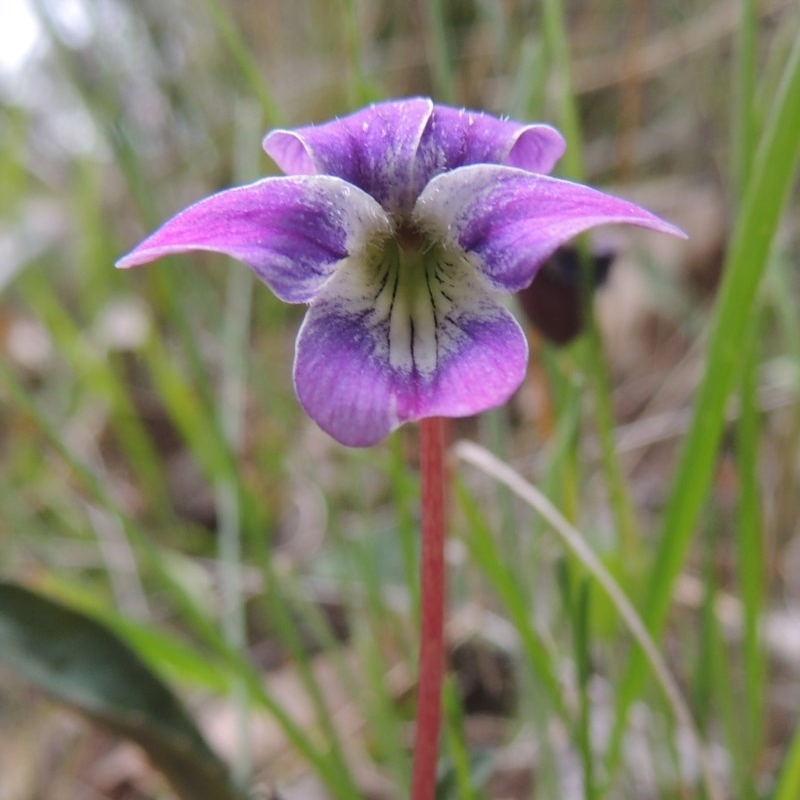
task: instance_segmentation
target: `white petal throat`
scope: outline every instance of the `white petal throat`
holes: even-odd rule
[[[464,253],[426,242],[417,248],[403,246],[393,237],[371,245],[363,252],[341,263],[326,292],[329,302],[334,294],[342,313],[360,318],[371,335],[371,351],[374,358],[398,373],[416,376],[426,381],[432,380],[438,369],[463,347],[470,335],[460,322],[466,312],[472,320],[483,311],[487,318],[496,316],[496,307],[487,299],[488,287]]]

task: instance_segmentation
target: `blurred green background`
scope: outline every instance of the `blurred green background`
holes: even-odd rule
[[[616,254],[582,337],[558,348],[530,324],[531,374],[508,407],[453,425],[453,436],[481,443],[532,481],[579,531],[632,601],[669,667],[693,721],[688,729],[602,587],[534,512],[493,479],[453,457],[449,687],[441,798],[795,798],[800,795],[800,527],[800,351],[797,196],[791,192],[800,135],[800,11],[795,3],[722,0],[414,0],[0,0],[0,574],[105,622],[182,695],[206,735],[254,796],[402,798],[408,793],[416,644],[417,474],[413,426],[369,451],[346,451],[302,416],[291,386],[292,345],[304,309],[282,305],[243,268],[206,254],[121,273],[112,263],[164,219],[201,196],[275,171],[259,145],[266,130],[326,120],[377,100],[414,94],[560,127],[570,146],[556,173],[637,200],[687,230],[688,243],[620,229],[600,230],[590,244]],[[166,783],[137,750],[41,694],[0,656],[0,800],[172,797]]]

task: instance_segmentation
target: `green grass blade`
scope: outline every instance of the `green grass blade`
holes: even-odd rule
[[[742,355],[760,280],[765,270],[773,238],[792,184],[800,151],[800,46],[799,38],[795,43],[769,117],[753,168],[753,176],[738,217],[709,335],[705,372],[697,394],[691,424],[683,446],[665,513],[659,547],[653,562],[644,614],[649,631],[657,637],[664,626],[673,586],[682,566],[712,479],[719,440],[724,427],[726,403],[740,372]],[[613,764],[618,757],[625,717],[641,681],[641,655],[634,654],[619,689],[617,729],[609,756]]]
[[[422,6],[425,22],[426,47],[431,65],[433,82],[436,100],[451,104],[456,102],[455,83],[453,73],[451,50],[449,43],[447,26],[445,21],[443,3],[439,0],[423,0]]]
[[[122,379],[118,375],[113,361],[105,358],[87,338],[80,326],[67,309],[60,298],[56,283],[37,266],[28,270],[17,283],[18,290],[33,311],[46,327],[53,339],[61,343],[61,353],[75,375],[92,387],[94,393],[108,403],[110,423],[128,457],[133,472],[137,474],[153,508],[168,520],[172,515],[170,499],[166,491],[163,470],[158,454]]]
[[[563,718],[567,719],[567,711],[563,694],[557,675],[557,666],[532,624],[530,610],[525,601],[525,594],[517,584],[512,569],[504,559],[476,501],[468,494],[464,487],[457,484],[456,488],[458,499],[469,521],[469,530],[465,542],[473,558],[491,583],[498,596],[505,605],[510,618],[519,633],[522,648],[533,671],[541,682],[556,710]]]
[[[560,163],[560,171],[569,179],[581,181],[584,175],[584,159],[580,120],[572,86],[572,71],[564,3],[560,0],[542,0],[542,17],[544,40],[548,61],[552,66],[555,80],[557,84],[555,94],[557,105],[557,120],[562,133],[568,142],[568,147]]]
[[[252,317],[254,277],[250,271],[233,268],[228,271],[225,306],[220,335],[224,351],[218,401],[219,428],[229,449],[235,456],[241,452],[244,442],[249,335]],[[242,560],[243,556],[243,518],[238,482],[230,476],[218,478],[214,487],[217,513],[217,537],[220,566],[221,628],[228,644],[240,652],[247,652],[248,640]],[[255,177],[257,167],[254,162],[261,125],[261,113],[243,104],[236,109],[236,182],[245,182]],[[250,742],[250,712],[245,684],[240,680],[231,687],[237,718],[235,774],[242,780],[250,776],[253,758]]]
[[[300,678],[312,704],[316,717],[330,752],[329,760],[337,775],[336,783],[340,797],[358,800],[359,794],[345,759],[340,735],[325,698],[312,670],[309,650],[302,640],[297,620],[308,618],[301,616],[301,609],[284,595],[283,578],[276,570],[268,545],[263,536],[253,537],[254,545],[265,583],[265,593],[264,602],[269,621],[274,624],[281,642],[286,646],[298,671]],[[302,609],[308,615],[309,609]]]
[[[240,30],[232,17],[231,12],[220,0],[204,0],[205,6],[228,50],[238,67],[252,95],[259,101],[265,120],[269,126],[274,127],[280,124],[281,115],[273,96],[269,91],[261,75],[260,70],[247,45]]]
[[[756,93],[756,84],[758,73],[758,9],[756,0],[740,0],[741,17],[737,32],[736,51],[733,129],[734,133],[734,185],[737,191],[737,197],[743,197],[751,177],[753,157],[756,151],[757,138]]]
[[[589,682],[591,674],[590,637],[590,616],[591,584],[583,578],[577,587],[573,610],[575,658],[577,669],[579,704],[579,711],[577,729],[577,744],[580,754],[583,776],[585,800],[595,800],[598,796],[591,736],[592,710],[589,689]]]
[[[447,745],[447,753],[450,757],[456,786],[455,796],[460,800],[477,800],[481,797],[478,786],[476,786],[470,763],[470,754],[464,736],[464,722],[460,697],[454,680],[450,678],[445,681],[443,696],[444,708],[444,728]]]
[[[800,795],[800,726],[798,726],[785,758],[777,786],[771,800],[796,800]]]
[[[638,520],[614,445],[614,422],[610,380],[601,337],[594,317],[587,263],[584,257],[583,272],[587,326],[586,336],[579,346],[585,369],[591,380],[594,416],[600,448],[603,471],[618,533],[618,546],[625,549],[632,574],[641,563],[641,550]],[[557,119],[568,145],[558,168],[565,177],[577,181],[585,181],[585,167],[579,109],[573,89],[572,70],[567,31],[566,12],[562,0],[544,0],[542,7],[544,38],[547,53],[557,82]],[[581,239],[579,243],[586,255],[585,241]]]
[[[744,690],[746,701],[746,755],[750,771],[755,772],[763,738],[765,685],[767,677],[767,666],[759,632],[759,627],[765,604],[765,579],[766,573],[758,451],[762,433],[758,403],[758,370],[760,349],[755,345],[759,340],[761,314],[752,323],[753,336],[744,354],[741,397],[741,410],[737,428],[736,451],[739,486],[739,500],[736,524],[738,579],[744,614],[743,647],[744,653]]]
[[[725,422],[725,405],[738,375],[758,286],[767,264],[770,247],[793,180],[800,149],[800,102],[800,43],[798,39],[787,67],[754,168],[754,176],[737,222],[709,339],[706,371],[697,395],[691,427],[684,444],[663,527],[663,534],[647,608],[647,618],[653,630],[658,630],[665,617],[672,585],[679,571],[697,519],[710,484],[719,440]]]
[[[705,789],[710,800],[720,800],[723,796],[714,776],[708,755],[680,689],[634,606],[579,533],[545,497],[517,473],[486,450],[468,441],[462,441],[455,446],[455,456],[509,487],[516,495],[543,517],[560,538],[565,547],[578,559],[612,602],[640,649],[635,652],[650,665],[676,718],[691,735],[698,755]]]

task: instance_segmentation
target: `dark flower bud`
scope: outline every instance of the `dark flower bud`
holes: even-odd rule
[[[517,293],[518,301],[528,320],[532,323],[545,339],[559,345],[566,345],[583,331],[585,324],[584,300],[582,296],[580,253],[574,245],[559,247],[542,266],[531,284]],[[590,255],[589,269],[590,289],[593,293],[606,282],[616,254],[613,250],[596,248]]]

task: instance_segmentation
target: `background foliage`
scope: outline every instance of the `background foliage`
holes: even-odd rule
[[[656,644],[658,659],[642,656],[633,627],[588,566],[538,514],[457,447],[453,457],[449,687],[440,796],[465,798],[794,798],[799,796],[800,409],[796,199],[791,193],[800,143],[800,12],[791,1],[447,0],[371,3],[361,0],[0,0],[0,573],[4,578],[0,619],[0,799],[187,797],[169,764],[157,770],[108,730],[146,744],[169,715],[192,744],[177,750],[216,771],[198,731],[172,699],[140,705],[133,736],[117,705],[91,706],[146,670],[157,697],[170,684],[233,772],[231,793],[280,791],[281,797],[400,798],[408,794],[416,643],[417,484],[413,428],[368,451],[346,451],[303,418],[290,385],[293,342],[302,309],[283,306],[241,269],[210,255],[119,273],[111,264],[160,221],[200,196],[274,171],[259,145],[266,129],[324,120],[373,100],[413,94],[558,125],[570,142],[558,174],[599,185],[649,206],[689,231],[688,244],[627,231],[602,231],[591,246],[613,251],[616,259],[581,338],[558,348],[529,325],[532,359],[529,378],[509,407],[453,425],[453,438],[476,440],[538,487],[595,553]],[[69,628],[97,659],[71,659],[45,645]],[[672,674],[679,701],[663,691],[658,658]],[[67,691],[78,674],[91,703]]]

